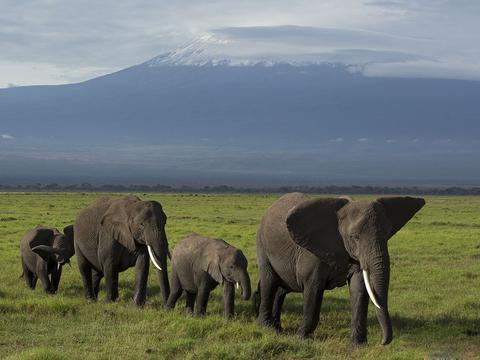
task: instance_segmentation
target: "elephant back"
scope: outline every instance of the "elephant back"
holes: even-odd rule
[[[297,192],[284,195],[271,205],[263,217],[257,238],[257,242],[261,242],[267,249],[270,247],[276,247],[285,245],[285,242],[290,243],[292,246],[296,244],[291,239],[286,224],[287,215],[291,209],[301,203],[310,199],[307,195]]]

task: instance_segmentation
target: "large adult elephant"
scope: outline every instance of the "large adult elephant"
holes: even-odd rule
[[[390,264],[387,241],[409,221],[425,204],[424,199],[408,197],[387,197],[379,198],[374,201],[352,201],[347,198],[322,198],[312,199],[302,193],[291,193],[283,196],[269,208],[261,223],[257,236],[257,257],[260,274],[259,288],[254,299],[260,297],[258,312],[258,324],[272,326],[280,330],[280,314],[285,295],[289,292],[304,292],[303,321],[296,334],[302,337],[311,336],[318,323],[322,299],[324,290],[342,286],[347,282],[349,286],[352,312],[352,344],[357,345],[367,342],[367,315],[369,296],[376,307],[376,312],[383,334],[381,343],[385,345],[391,342],[393,335],[391,322],[388,309],[388,293],[390,273]]]
[[[145,303],[150,258],[157,269],[164,302],[167,301],[170,291],[167,272],[167,254],[169,254],[167,237],[165,231],[165,226],[167,218],[159,202],[153,201],[141,201],[137,196],[128,196],[120,199],[101,198],[81,211],[77,216],[75,222],[75,251],[80,272],[82,276],[87,299],[96,300],[98,295],[100,279],[105,276],[106,295],[107,301],[115,301],[118,297],[118,279],[119,273],[131,267],[136,266],[134,302],[140,307]]]

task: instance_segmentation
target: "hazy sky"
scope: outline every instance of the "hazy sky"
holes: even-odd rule
[[[104,0],[100,2],[80,0],[0,0],[0,87],[30,84],[54,84],[80,81],[143,62],[198,37],[214,35],[229,39],[248,46],[229,46],[238,53],[251,48],[254,43],[277,49],[281,46],[282,56],[293,58],[300,52],[307,54],[334,54],[331,59],[347,62],[372,62],[371,53],[375,52],[374,62],[363,70],[367,76],[411,76],[480,79],[480,0],[427,0],[363,1],[357,0],[327,1],[311,0],[289,1],[283,0],[241,1],[224,0],[214,1]],[[298,27],[285,28],[279,33],[267,29],[281,25],[294,25]],[[299,31],[300,27],[311,27],[305,32]],[[251,29],[235,29],[239,27],[254,27]],[[296,32],[289,37],[288,29]]]

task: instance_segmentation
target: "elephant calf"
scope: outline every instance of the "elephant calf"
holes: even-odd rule
[[[171,292],[167,304],[167,308],[174,308],[177,300],[185,289],[186,293],[186,304],[187,312],[191,313],[195,311],[195,315],[205,315],[210,292],[220,284],[224,284],[224,314],[227,319],[234,316],[234,285],[240,286],[242,290],[242,300],[250,299],[251,289],[250,279],[247,270],[247,260],[241,251],[222,240],[208,238],[195,234],[191,234],[180,242],[174,249],[172,255],[172,265]]]
[[[21,259],[23,271],[23,276],[29,288],[34,289],[38,278],[40,278],[45,292],[53,294],[57,291],[61,276],[62,271],[62,267],[65,263],[69,263],[69,259],[74,255],[74,237],[73,226],[71,225],[64,228],[64,235],[55,228],[38,226],[25,234],[21,241],[20,245]],[[48,276],[51,275],[51,280]]]

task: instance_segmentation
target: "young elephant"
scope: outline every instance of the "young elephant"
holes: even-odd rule
[[[69,259],[74,255],[74,237],[73,226],[71,225],[64,228],[64,235],[55,228],[38,226],[25,234],[21,241],[20,246],[21,258],[24,278],[28,287],[34,290],[38,278],[40,278],[45,292],[53,294],[57,291],[61,276],[63,264],[69,263]],[[51,275],[51,280],[48,276]]]
[[[242,300],[249,300],[251,292],[250,279],[247,270],[247,260],[241,251],[222,240],[206,238],[196,234],[191,234],[180,242],[174,249],[172,255],[172,287],[170,296],[167,303],[167,308],[174,308],[176,302],[181,295],[182,291],[186,290],[186,311],[193,314],[195,306],[195,315],[205,315],[210,292],[220,284],[224,284],[224,314],[226,318],[232,318],[234,314],[234,284],[242,288]]]

